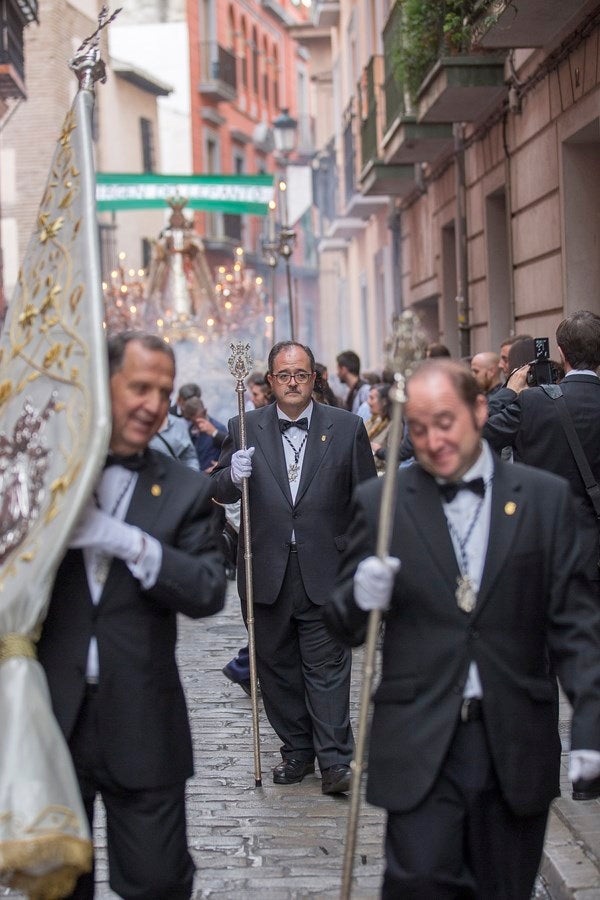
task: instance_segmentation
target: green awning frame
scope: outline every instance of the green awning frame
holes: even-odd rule
[[[136,174],[130,173],[106,173],[98,172],[96,176],[97,186],[96,190],[97,208],[99,212],[142,209],[163,209],[169,199],[177,195],[188,200],[185,208],[198,210],[217,211],[233,214],[252,214],[262,216],[267,214],[269,201],[273,199],[274,189],[274,176],[269,174],[259,175],[165,175],[153,173]]]

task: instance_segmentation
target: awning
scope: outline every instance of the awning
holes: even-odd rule
[[[248,176],[238,175],[163,175],[152,173],[139,174],[107,173],[98,172],[96,195],[98,211],[111,211],[156,208],[164,208],[168,199],[178,195],[188,199],[187,208],[224,212],[233,214],[267,215],[269,201],[273,199],[274,185],[274,176],[269,174]]]

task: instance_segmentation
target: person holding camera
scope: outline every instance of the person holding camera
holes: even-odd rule
[[[600,601],[600,519],[593,497],[600,479],[600,379],[597,374],[600,363],[600,317],[591,311],[583,310],[570,315],[558,325],[556,339],[565,376],[559,385],[528,386],[532,367],[528,364],[520,367],[508,379],[507,385],[514,393],[513,401],[499,413],[490,417],[483,429],[483,436],[496,451],[508,445],[513,448],[518,461],[555,473],[567,479],[575,499],[577,525],[585,554],[586,570]],[[600,779],[592,786],[578,784],[574,785],[574,799],[592,799],[600,796]]]

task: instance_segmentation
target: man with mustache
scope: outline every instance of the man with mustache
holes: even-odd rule
[[[254,603],[257,668],[267,717],[282,741],[282,762],[273,769],[273,782],[285,785],[297,783],[314,770],[315,755],[322,775],[322,792],[329,795],[349,790],[353,740],[349,717],[351,653],[328,635],[321,621],[321,606],[329,599],[350,521],[351,496],[356,485],[377,473],[363,420],[348,411],[320,404],[311,399],[315,380],[315,361],[311,349],[294,341],[277,342],[269,354],[267,378],[277,402],[247,413],[247,450],[240,450],[239,418],[230,420],[229,432],[213,474],[216,500],[228,504],[240,498],[242,478],[248,478],[254,574]],[[238,566],[238,588],[246,618],[245,568]]]

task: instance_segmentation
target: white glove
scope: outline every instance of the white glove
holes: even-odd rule
[[[80,519],[71,537],[70,548],[91,548],[107,555],[119,558],[127,563],[134,564],[141,556],[145,545],[143,532],[137,527],[123,522],[111,516],[97,507],[92,500],[84,508]]]
[[[231,480],[236,486],[240,486],[243,478],[249,478],[252,472],[252,458],[255,448],[251,447],[244,450],[239,450],[233,453],[231,460]]]
[[[361,561],[358,566],[354,578],[354,599],[359,608],[365,611],[378,610],[386,610],[390,603],[395,575],[399,571],[401,563],[397,557],[387,557],[383,560],[376,556],[371,556]]]
[[[593,780],[600,776],[600,752],[593,750],[572,750],[570,753],[569,770],[568,777],[571,782],[576,782],[580,780]]]

